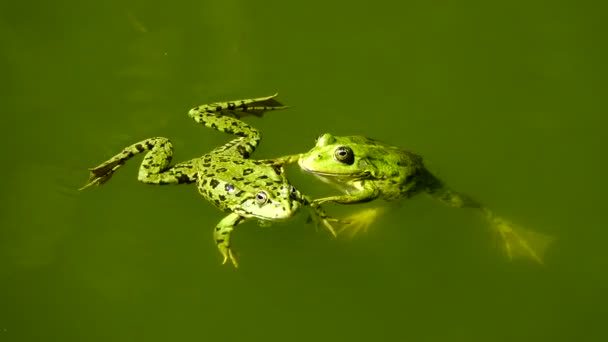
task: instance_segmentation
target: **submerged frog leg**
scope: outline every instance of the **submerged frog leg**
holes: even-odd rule
[[[482,205],[468,196],[454,191],[444,184],[444,182],[426,170],[421,170],[420,183],[416,185],[421,189],[417,190],[425,190],[428,194],[437,199],[446,205],[456,208],[482,208]]]
[[[125,148],[119,153],[96,167],[90,169],[90,174],[88,182],[78,190],[83,190],[91,186],[103,184],[109,180],[115,172],[131,158],[140,153],[148,151],[139,169],[138,180],[145,183],[152,184],[172,184],[191,183],[196,180],[196,169],[191,162],[181,163],[169,168],[173,153],[173,148],[171,143],[168,139],[161,137],[147,139],[131,145]]]
[[[484,216],[490,224],[491,228],[496,232],[503,244],[503,248],[509,260],[519,257],[531,259],[543,265],[542,257],[548,246],[553,240],[553,238],[539,233],[533,232],[517,226],[498,216],[475,200],[463,194],[453,191],[440,180],[429,173],[429,177],[427,178],[426,189],[429,194],[449,206],[457,208],[471,208],[478,209]]]
[[[214,103],[200,106],[194,108],[189,111],[189,116],[199,123],[222,132],[239,136],[237,138],[224,145],[213,150],[211,154],[237,155],[243,158],[248,158],[251,153],[255,150],[261,138],[260,132],[257,129],[238,119],[244,116],[251,115],[262,117],[265,111],[276,110],[287,108],[273,98],[277,95],[276,94],[272,96],[250,99]]]
[[[231,213],[220,221],[214,230],[214,239],[219,250],[223,257],[223,265],[229,260],[236,267],[238,267],[238,263],[231,248],[230,241],[230,235],[234,228],[236,226],[244,221],[245,219],[237,214]]]

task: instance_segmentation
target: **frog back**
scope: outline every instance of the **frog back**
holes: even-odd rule
[[[375,183],[380,192],[380,196],[386,200],[393,200],[405,197],[409,197],[421,191],[426,183],[427,177],[427,172],[421,156],[410,151],[401,148],[379,144],[371,148],[370,155],[367,159],[372,166],[372,174]]]

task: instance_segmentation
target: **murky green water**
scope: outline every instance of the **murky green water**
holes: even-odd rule
[[[293,341],[605,341],[608,304],[605,155],[607,53],[604,3],[513,1],[503,4],[478,1],[401,2],[257,1],[119,2],[3,2],[0,6],[2,132],[2,202],[0,220],[0,341]],[[195,124],[186,115],[188,108],[211,101],[269,95],[276,91],[293,108],[251,121],[265,136],[254,157],[263,158],[308,150],[320,133],[362,134],[412,149],[425,156],[431,169],[455,188],[471,194],[502,215],[530,229],[557,237],[541,266],[525,261],[507,262],[497,249],[485,224],[468,210],[449,209],[422,196],[397,205],[366,234],[352,239],[335,239],[307,224],[305,215],[270,228],[250,222],[239,227],[233,238],[241,260],[240,270],[221,265],[210,231],[223,214],[199,197],[193,186],[153,187],[135,181],[139,160],[130,161],[106,186],[81,193],[75,191],[87,179],[87,170],[136,140],[161,135],[174,141],[177,161],[192,158],[228,141],[230,137]],[[301,190],[316,196],[332,192],[320,183],[291,167],[290,177]],[[335,215],[355,212],[362,207],[333,208]]]

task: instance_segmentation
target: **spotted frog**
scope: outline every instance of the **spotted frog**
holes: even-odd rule
[[[347,204],[367,202],[380,198],[389,201],[411,197],[420,193],[428,194],[449,206],[459,208],[473,208],[481,212],[502,240],[507,256],[511,259],[515,256],[524,256],[542,264],[541,254],[552,238],[523,229],[498,216],[478,202],[470,197],[452,190],[424,166],[422,157],[412,152],[361,136],[336,136],[329,134],[323,134],[317,139],[316,146],[306,153],[282,157],[275,160],[275,165],[281,166],[297,162],[302,170],[313,175],[341,190],[343,194],[315,199],[314,203],[318,205],[328,202]],[[373,209],[352,216],[344,221],[351,221],[351,227],[356,231],[367,228],[377,215],[377,210]]]
[[[303,195],[290,184],[281,167],[274,166],[267,162],[249,159],[261,139],[260,132],[239,119],[247,115],[262,117],[265,112],[287,108],[275,99],[276,95],[266,97],[215,103],[198,106],[189,111],[189,116],[197,122],[211,128],[237,136],[238,137],[200,157],[170,166],[173,153],[172,143],[166,138],[160,137],[146,139],[129,146],[113,157],[90,170],[90,177],[87,184],[79,190],[85,189],[91,186],[104,184],[129,159],[140,153],[148,151],[139,169],[138,180],[144,183],[162,185],[196,183],[199,193],[215,206],[229,214],[218,223],[213,232],[215,241],[225,263],[229,260],[236,268],[238,264],[230,243],[230,234],[236,226],[248,219],[257,219],[261,222],[269,222],[289,219],[303,206],[310,206],[314,216],[333,232],[330,222],[331,220],[318,205],[311,205],[311,200]]]

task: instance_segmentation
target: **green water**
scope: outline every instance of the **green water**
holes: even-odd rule
[[[2,200],[0,215],[0,341],[604,341],[608,339],[608,263],[606,219],[606,97],[607,85],[606,4],[598,2],[488,1],[374,2],[204,0],[200,1],[119,1],[1,2],[0,9]],[[308,150],[323,131],[343,135],[362,134],[411,149],[425,156],[430,168],[450,185],[477,198],[497,212],[527,228],[556,237],[541,266],[527,261],[508,262],[497,248],[484,222],[467,210],[449,209],[422,196],[396,205],[363,236],[336,239],[306,223],[305,215],[271,227],[258,227],[253,221],[238,227],[233,237],[242,268],[222,266],[210,232],[223,215],[196,193],[194,186],[154,187],[136,182],[139,159],[131,161],[106,186],[80,193],[75,190],[87,180],[87,170],[134,141],[158,135],[173,139],[178,161],[196,157],[228,141],[230,137],[195,124],[186,115],[189,108],[212,101],[267,95],[277,92],[290,109],[249,121],[265,134],[255,157],[264,158]],[[301,190],[318,197],[333,191],[293,167],[288,175]],[[330,212],[343,215],[363,207],[331,207]]]

